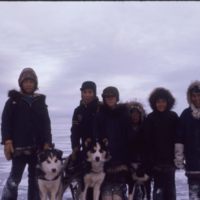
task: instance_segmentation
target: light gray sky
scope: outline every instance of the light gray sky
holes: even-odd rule
[[[125,2],[0,2],[0,99],[0,115],[7,97],[7,91],[14,88],[18,89],[17,79],[23,67],[33,67],[38,75],[40,92],[47,95],[47,102],[52,122],[60,117],[71,119],[75,107],[79,104],[80,96],[80,87],[83,81],[92,80],[96,82],[100,99],[102,91],[106,86],[114,85],[120,90],[120,98],[123,102],[136,99],[143,103],[147,111],[151,112],[147,100],[150,93],[155,87],[165,87],[170,90],[177,100],[174,110],[179,114],[187,106],[186,97],[186,91],[189,84],[193,81],[199,79],[200,73],[200,2],[131,2]]]

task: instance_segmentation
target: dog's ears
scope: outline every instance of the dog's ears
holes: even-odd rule
[[[88,148],[92,143],[92,142],[91,138],[87,138],[84,143],[85,147]]]
[[[56,154],[58,158],[62,159],[63,151],[62,151],[58,149],[54,149],[55,153]]]
[[[62,160],[63,151],[62,151],[58,149],[47,149],[41,152],[37,155],[38,162],[42,162],[46,160],[45,159],[47,158],[48,153],[52,152],[54,154],[61,160]]]
[[[105,146],[107,147],[108,145],[108,139],[106,138],[105,137],[102,141]]]
[[[39,163],[43,162],[46,158],[46,153],[47,152],[44,151],[40,152],[37,156],[37,158]]]

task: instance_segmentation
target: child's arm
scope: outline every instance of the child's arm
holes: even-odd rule
[[[13,115],[12,108],[12,101],[9,99],[6,103],[4,107],[4,109],[2,115],[2,119],[1,130],[2,142],[0,143],[5,144],[6,139],[7,140],[12,140],[12,135],[11,137],[12,131],[12,113]]]
[[[44,148],[49,147],[51,146],[52,142],[51,126],[51,123],[48,111],[48,108],[45,102],[44,117],[44,125],[45,123],[44,130],[44,135],[45,133],[44,140],[45,138],[44,143],[45,141],[44,145]]]

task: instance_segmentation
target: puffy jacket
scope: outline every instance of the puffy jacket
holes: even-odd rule
[[[186,163],[186,170],[189,171],[200,171],[200,119],[197,119],[192,116],[192,109],[189,107],[183,111],[180,117],[180,119],[177,133],[177,137],[176,142],[184,144],[184,151]]]
[[[73,118],[72,118],[71,137],[71,141],[72,149],[76,148],[74,147],[79,147],[79,149],[81,145],[84,145],[84,141],[88,138],[91,138],[91,140],[94,136],[94,121],[97,111],[98,113],[99,107],[99,103],[100,105],[98,98],[97,98],[90,103],[91,104],[86,105],[81,101],[79,106],[74,110]]]
[[[14,147],[37,147],[41,146],[45,143],[51,144],[52,140],[51,130],[50,125],[50,121],[46,103],[45,102],[45,96],[41,94],[34,94],[32,98],[28,100],[28,97],[17,91],[11,90],[9,93],[9,98],[6,103],[2,115],[2,123],[1,127],[2,141],[3,145],[6,140],[10,139],[13,141]]]
[[[153,165],[151,166],[160,165],[174,165],[174,148],[176,133],[178,122],[178,117],[176,113],[172,111],[166,110],[168,111],[162,112],[154,111],[148,115],[146,120],[145,122],[144,129],[146,152],[148,156],[149,161],[147,161]]]
[[[130,121],[128,114],[127,108],[123,105],[119,105],[113,110],[112,110],[108,107],[104,105],[102,105],[96,119],[96,125],[95,129],[97,134],[97,139],[102,140],[105,138],[109,139],[108,140],[108,148],[112,157],[109,164],[114,163],[120,164],[121,163],[126,163],[128,159],[128,134],[131,128]]]

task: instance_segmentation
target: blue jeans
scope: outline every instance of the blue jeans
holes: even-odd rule
[[[18,185],[20,184],[26,164],[28,164],[28,195],[27,199],[30,200],[39,200],[39,193],[37,181],[36,176],[36,169],[37,159],[36,155],[32,154],[33,155],[23,155],[17,156],[12,159],[12,164],[11,171],[3,190],[1,200],[17,200],[18,192]]]

